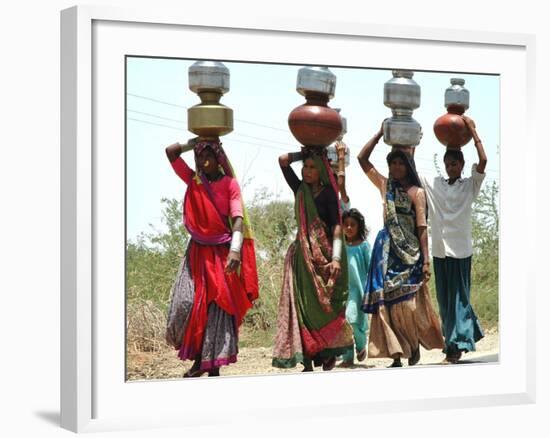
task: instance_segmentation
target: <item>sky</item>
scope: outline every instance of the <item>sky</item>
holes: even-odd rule
[[[126,82],[127,102],[127,238],[133,241],[142,233],[163,229],[161,198],[182,199],[187,186],[174,173],[165,155],[164,147],[176,142],[184,143],[195,135],[187,130],[187,108],[200,103],[199,97],[188,88],[188,69],[196,60],[128,57]],[[220,101],[234,110],[234,131],[220,139],[238,177],[245,203],[250,202],[258,192],[269,192],[279,199],[293,201],[293,195],[283,177],[278,164],[278,156],[287,152],[300,151],[300,145],[290,132],[287,120],[290,112],[306,100],[296,92],[296,78],[300,65],[224,62],[230,73],[230,90]],[[391,115],[391,110],[383,105],[383,88],[386,81],[392,78],[391,70],[328,66],[337,78],[335,96],[328,104],[334,108],[341,108],[341,115],[347,119],[347,133],[343,138],[351,153],[350,165],[346,169],[347,190],[352,205],[363,213],[371,232],[368,239],[372,244],[379,229],[383,227],[382,202],[379,193],[360,168],[356,157],[362,147],[378,130],[383,120]],[[412,115],[422,125],[423,137],[415,153],[416,170],[427,177],[438,176],[433,156],[442,170],[445,147],[438,142],[433,132],[433,124],[438,117],[445,114],[444,93],[452,77],[462,77],[470,94],[470,107],[465,114],[474,119],[488,157],[485,185],[499,180],[500,106],[499,77],[495,75],[415,71],[413,78],[421,87],[421,105]],[[370,158],[380,172],[387,176],[385,157],[391,148],[381,139]],[[472,141],[462,148],[466,161],[465,176],[469,176],[471,167],[477,160],[477,154]],[[181,156],[194,169],[193,154],[189,152]],[[296,162],[293,166],[299,175],[301,164]]]

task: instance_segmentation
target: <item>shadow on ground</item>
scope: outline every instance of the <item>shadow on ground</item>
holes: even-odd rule
[[[39,418],[48,423],[56,426],[60,426],[60,412],[54,411],[38,411],[40,412],[35,412],[35,415]]]
[[[470,364],[494,363],[499,363],[499,355],[497,354],[491,354],[489,355],[480,356],[469,359],[462,359],[459,361],[457,365]],[[441,365],[441,364],[437,362],[432,362],[434,363],[425,363],[421,365]]]

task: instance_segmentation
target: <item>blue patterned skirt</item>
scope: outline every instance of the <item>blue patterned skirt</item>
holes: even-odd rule
[[[389,305],[404,301],[413,297],[422,285],[422,272],[423,258],[421,255],[414,265],[408,265],[403,263],[399,258],[395,256],[392,250],[392,244],[388,230],[385,226],[377,235],[373,248],[370,267],[367,280],[362,308],[366,313],[376,313],[381,305]]]

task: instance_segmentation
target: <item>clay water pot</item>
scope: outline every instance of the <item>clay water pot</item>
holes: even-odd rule
[[[461,78],[450,78],[451,86],[446,89],[444,102],[448,113],[440,117],[434,122],[434,132],[437,138],[442,144],[448,148],[459,148],[465,145],[471,140],[472,136],[469,130],[461,116],[469,107],[469,91],[464,86],[465,80]]]
[[[312,147],[325,147],[337,140],[341,133],[343,128],[342,119],[338,111],[327,106],[328,96],[319,94],[308,93],[306,103],[295,108],[289,115],[288,122],[290,130],[294,136],[302,145]]]
[[[448,113],[440,117],[435,121],[433,129],[438,140],[445,146],[449,148],[460,148],[468,143],[473,138],[461,115],[464,111],[464,108],[459,107],[448,106]]]

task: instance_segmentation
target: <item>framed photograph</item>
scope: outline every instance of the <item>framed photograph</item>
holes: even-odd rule
[[[535,239],[519,230],[535,226],[534,199],[535,172],[529,163],[536,150],[529,119],[533,106],[534,36],[347,23],[261,18],[224,21],[223,17],[77,6],[61,12],[62,153],[61,161],[62,337],[61,426],[77,432],[176,426],[212,424],[212,412],[221,428],[235,417],[275,423],[282,418],[352,415],[392,411],[532,403],[535,397],[534,346],[534,311],[528,304],[535,296],[534,267],[516,252],[534,247]],[[485,184],[490,210],[498,223],[495,252],[490,256],[493,287],[479,293],[488,305],[480,319],[491,322],[484,347],[462,366],[437,366],[442,357],[426,356],[419,366],[387,371],[383,362],[367,359],[366,365],[332,372],[301,373],[299,368],[278,372],[271,364],[281,266],[273,274],[270,287],[264,270],[284,260],[269,259],[267,246],[273,234],[259,233],[256,244],[261,289],[272,295],[270,304],[258,301],[240,333],[240,359],[217,378],[182,379],[187,368],[162,341],[170,285],[178,269],[178,261],[152,266],[157,250],[171,248],[178,259],[184,256],[186,235],[181,235],[181,201],[185,188],[166,159],[165,148],[174,143],[184,143],[195,135],[188,131],[187,110],[201,101],[188,87],[188,67],[201,60],[221,61],[230,70],[231,86],[220,102],[234,110],[234,131],[221,139],[240,182],[242,198],[254,220],[274,204],[293,212],[293,197],[281,174],[277,156],[301,148],[286,126],[289,113],[305,101],[296,91],[296,75],[301,66],[327,66],[338,80],[330,106],[339,107],[348,124],[344,139],[351,155],[347,182],[352,205],[365,213],[372,243],[382,224],[382,205],[355,158],[367,140],[380,129],[382,121],[393,113],[383,105],[383,86],[397,70],[412,71],[423,93],[420,107],[413,112],[424,132],[415,154],[417,172],[430,177],[442,172],[444,147],[438,143],[432,128],[436,116],[446,113],[442,98],[452,78],[461,77],[472,96],[467,114],[475,119],[488,154]],[[381,141],[372,157],[375,166],[387,174],[384,157],[390,149]],[[467,167],[477,159],[473,145],[464,147]],[[156,270],[145,287],[142,272]],[[294,235],[277,244],[286,248]],[[193,169],[194,159],[181,155]],[[162,290],[161,296],[140,292]]]

